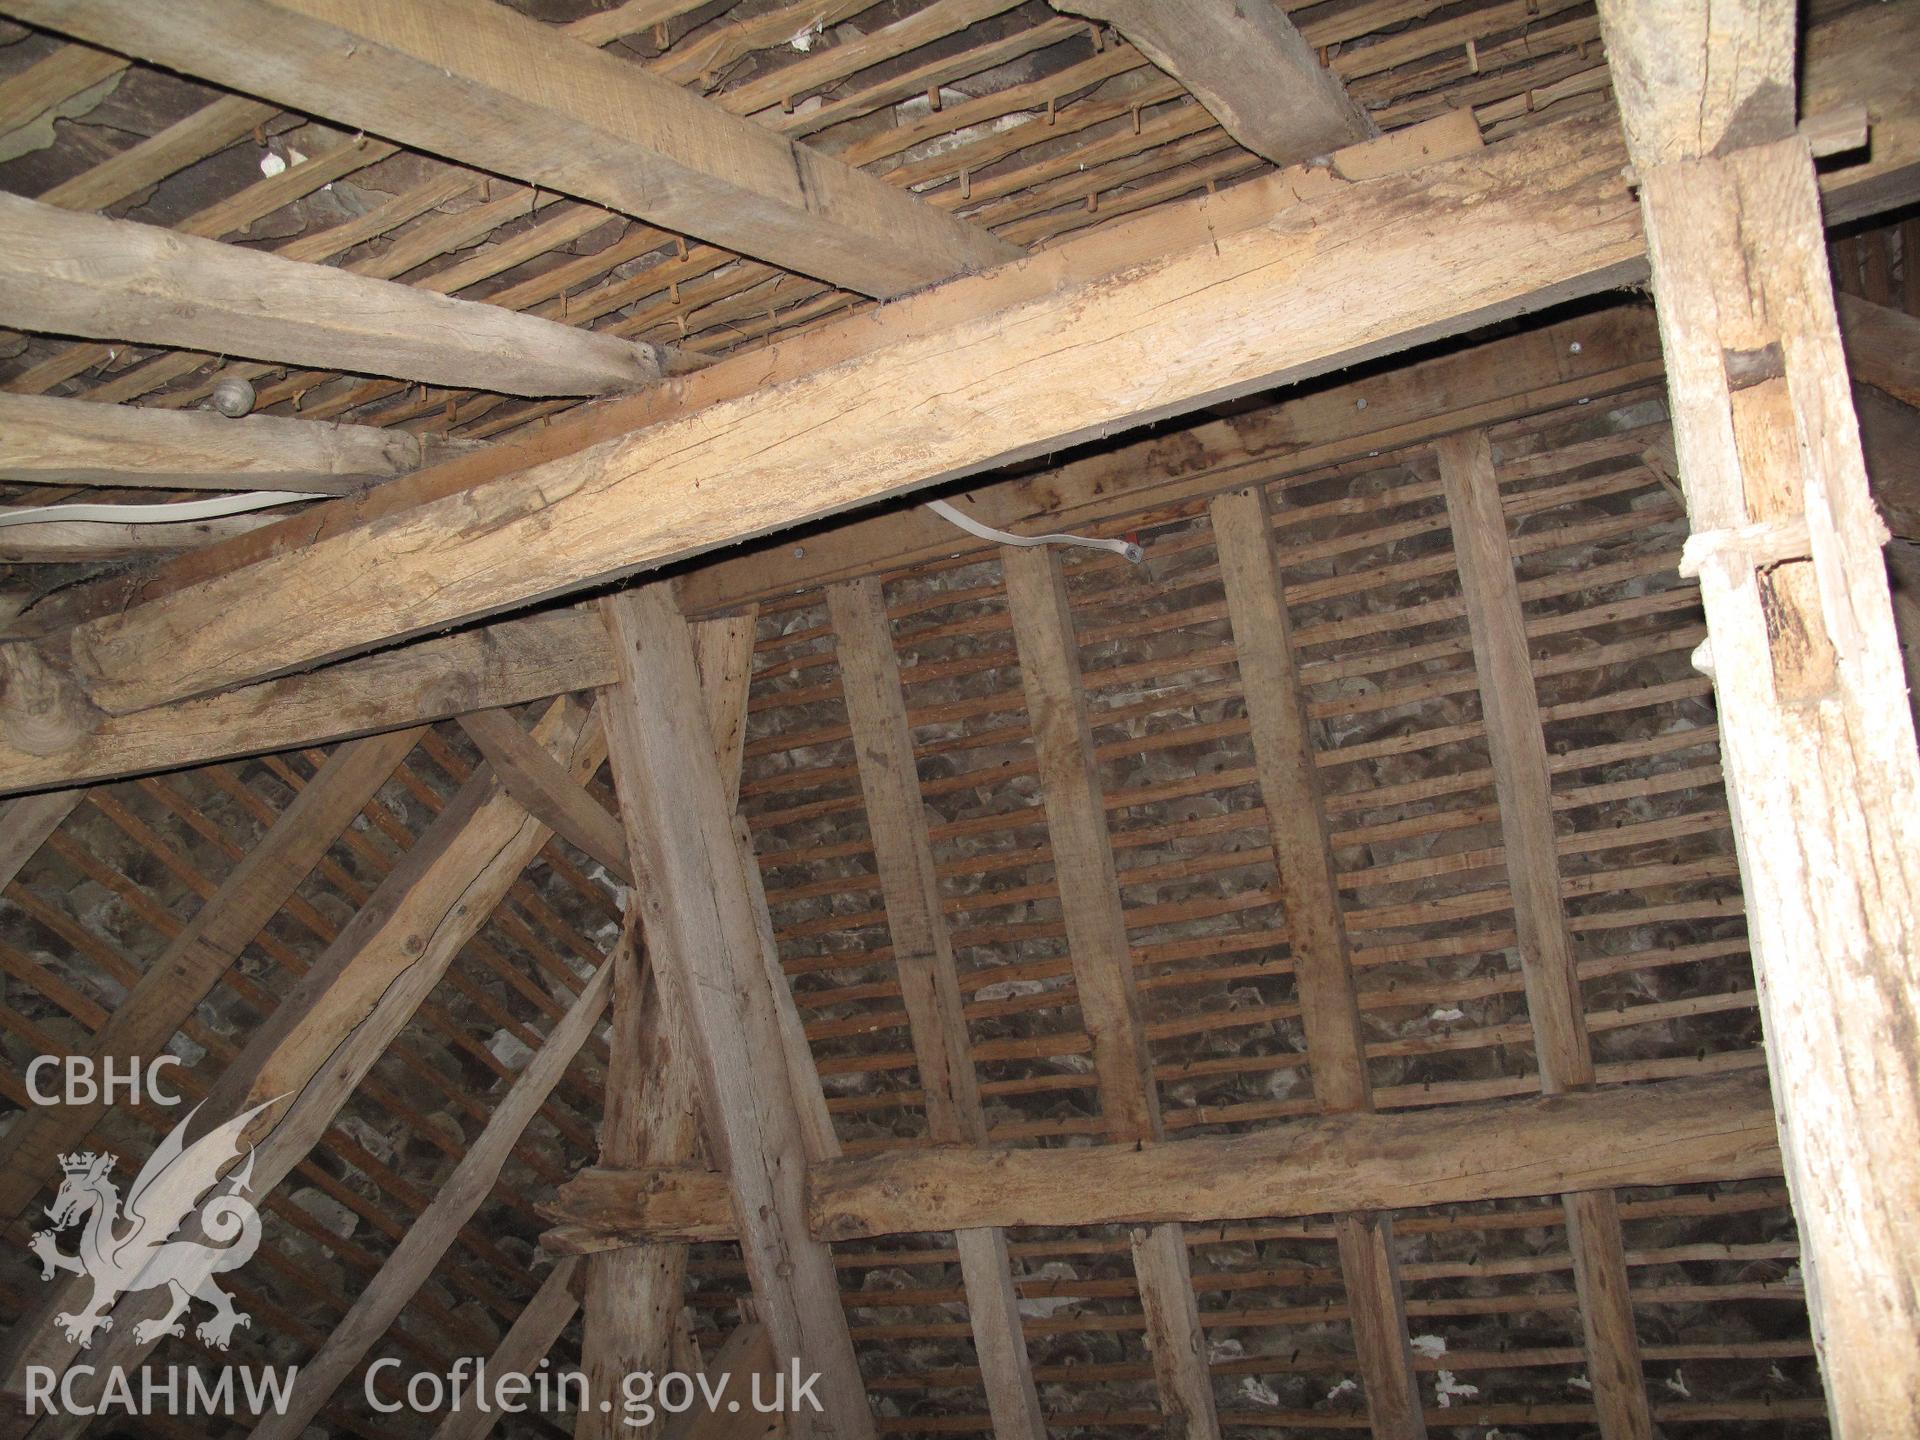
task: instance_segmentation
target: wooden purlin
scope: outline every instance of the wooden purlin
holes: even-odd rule
[[[1195,1224],[1454,1204],[1601,1188],[1702,1183],[1778,1176],[1780,1164],[1764,1079],[1749,1071],[1439,1107],[1427,1112],[1317,1114],[1235,1135],[1196,1137],[1178,1144],[1094,1145],[1070,1149],[894,1147],[862,1158],[813,1163],[809,1178],[808,1212],[812,1233],[834,1242],[956,1228]],[[587,1170],[566,1185],[550,1211],[580,1220],[589,1235],[646,1235],[700,1242],[737,1238],[724,1178],[699,1166],[650,1170]],[[1478,1170],[1461,1165],[1457,1152],[1477,1146]]]
[[[927,1116],[928,1138],[935,1144],[984,1144],[987,1134],[948,930],[943,914],[895,651],[878,580],[867,579],[834,586],[827,594],[835,647],[885,905]],[[956,1232],[969,1316],[996,1434],[1012,1440],[1043,1440],[1046,1430],[1024,1342],[1004,1230],[988,1229]]]
[[[1129,947],[1080,675],[1080,660],[1059,555],[1052,547],[1003,547],[1000,552],[1059,894],[1080,1013],[1091,1044],[1105,1138],[1115,1145],[1151,1144],[1165,1139],[1151,1057],[1141,1020],[1133,957]],[[1178,1224],[1160,1224],[1132,1232],[1133,1257],[1167,1435],[1187,1440],[1217,1440],[1219,1433],[1206,1346],[1195,1311],[1188,1253]]]
[[[8,0],[8,12],[33,24],[100,37],[143,59],[238,90],[271,89],[273,99],[349,126],[399,138],[417,147],[722,244],[875,296],[889,296],[1013,257],[1013,247],[859,171],[728,113],[679,83],[694,77],[659,75],[579,43],[551,25],[467,0],[419,0],[403,15],[320,0],[284,5],[265,0],[229,5],[216,20],[193,8],[99,0],[43,7],[34,0]],[[249,62],[249,50],[277,45],[302,58],[265,69]]]
[[[1472,639],[1483,720],[1495,782],[1517,938],[1541,1087],[1546,1094],[1589,1088],[1595,1075],[1557,855],[1551,779],[1522,606],[1488,436],[1479,429],[1443,439],[1435,444]],[[1589,1360],[1589,1377],[1605,1440],[1651,1440],[1652,1425],[1626,1276],[1616,1205],[1611,1191],[1568,1194],[1564,1200]]]
[[[1245,699],[1308,1049],[1315,1098],[1328,1113],[1372,1109],[1372,1092],[1323,799],[1266,490],[1254,487],[1219,497],[1210,506],[1210,520],[1225,586],[1238,674]],[[1423,1440],[1426,1435],[1392,1236],[1391,1216],[1356,1213],[1338,1219],[1340,1258],[1369,1413],[1377,1440]]]

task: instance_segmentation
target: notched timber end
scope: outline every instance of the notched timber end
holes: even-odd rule
[[[24,642],[0,643],[0,730],[11,744],[30,755],[47,756],[66,750],[98,727],[106,714],[91,701],[63,657],[54,657],[41,647]]]

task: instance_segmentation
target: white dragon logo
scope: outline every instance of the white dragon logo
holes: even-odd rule
[[[94,1332],[112,1329],[111,1309],[122,1294],[168,1286],[172,1302],[164,1316],[137,1324],[134,1337],[142,1344],[185,1333],[180,1318],[194,1297],[214,1307],[215,1314],[195,1328],[197,1337],[219,1350],[227,1349],[234,1330],[251,1322],[211,1277],[244,1265],[256,1251],[262,1230],[255,1206],[239,1195],[249,1187],[253,1163],[252,1147],[218,1193],[198,1204],[201,1194],[221,1183],[219,1170],[240,1153],[239,1138],[253,1117],[277,1101],[268,1101],[217,1127],[189,1147],[182,1140],[199,1107],[170,1132],[135,1178],[124,1205],[111,1178],[113,1156],[88,1152],[60,1156],[64,1178],[53,1203],[45,1209],[53,1227],[36,1233],[29,1246],[42,1262],[44,1281],[65,1270],[91,1279],[94,1289],[86,1307],[54,1317],[69,1341],[89,1348]],[[76,1254],[68,1255],[57,1248],[56,1233],[86,1217]],[[196,1211],[200,1231],[213,1245],[172,1237]]]

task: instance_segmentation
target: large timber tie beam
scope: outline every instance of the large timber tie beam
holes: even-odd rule
[[[1207,493],[1256,463],[1304,469],[1424,436],[1462,415],[1487,423],[1647,381],[1659,373],[1651,311],[1618,306],[1284,401],[1251,434],[1226,421],[1212,421],[1043,472],[1034,482],[998,482],[962,499],[969,510],[1000,528],[1013,528],[1063,501],[1075,506],[1075,523]],[[28,754],[0,733],[0,791],[77,782],[308,744],[611,684],[613,655],[598,614],[584,605],[506,619],[300,674],[108,719],[45,755]],[[917,505],[849,524],[809,542],[804,557],[769,548],[687,572],[675,582],[685,608],[702,613],[827,580],[888,570],[947,554],[971,538]],[[606,411],[642,402],[632,397],[570,412],[538,436],[543,445]],[[498,463],[513,441],[465,455],[437,475]],[[125,598],[111,580],[85,593],[96,612],[118,608]],[[368,493],[360,504],[384,503],[403,479]],[[1192,472],[1192,446],[1202,446],[1204,469]],[[55,595],[26,618],[66,599]]]
[[[1850,1438],[1920,1433],[1920,929],[1920,765],[1881,549],[1887,535],[1869,495],[1832,293],[1811,151],[1795,130],[1795,7],[1786,0],[1727,7],[1699,1],[1601,0],[1601,16],[1644,211],[1681,470],[1692,532],[1683,566],[1700,577],[1726,776],[1788,1182],[1800,1228],[1809,1305],[1836,1433]]]
[[[1252,1133],[1139,1146],[1101,1145],[1068,1151],[1003,1148],[904,1151],[813,1166],[807,1184],[811,1233],[831,1241],[962,1228],[1219,1222],[1431,1206],[1629,1186],[1709,1183],[1780,1175],[1781,1161],[1768,1085],[1757,1072],[1611,1087],[1514,1101],[1471,1102],[1418,1111],[1359,1111],[1280,1122]],[[685,1167],[650,1171],[585,1170],[562,1189],[546,1213],[571,1227],[574,1241],[592,1232],[704,1241],[734,1237],[725,1179],[712,1171]]]
[[[867,295],[890,296],[1015,257],[1018,249],[878,179],[738,116],[664,78],[488,0],[221,0],[6,0],[0,9],[22,20],[486,170],[564,193]]]
[[[1644,235],[1622,172],[1625,153],[1609,123],[1583,116],[1417,172],[1359,182],[1303,202],[1284,172],[1202,203],[1176,206],[816,332],[773,361],[742,355],[689,378],[686,394],[728,397],[687,414],[662,406],[649,429],[363,522],[314,520],[322,536],[82,625],[8,662],[7,722],[35,695],[44,727],[86,728],[89,705],[118,714],[293,669],[574,589],[1227,397],[1269,388],[1614,285],[1644,272]],[[1920,77],[1901,62],[1918,21],[1909,6],[1850,15],[1807,67],[1822,100],[1866,101],[1877,122],[1874,158],[1834,175],[1830,198],[1840,214],[1912,193],[1920,173]]]

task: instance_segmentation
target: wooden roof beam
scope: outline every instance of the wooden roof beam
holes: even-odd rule
[[[1468,620],[1487,744],[1494,777],[1523,979],[1541,1089],[1548,1095],[1592,1087],[1595,1073],[1562,891],[1548,756],[1507,526],[1486,432],[1478,429],[1443,438],[1436,448]],[[1563,1196],[1588,1361],[1588,1374],[1604,1440],[1652,1440],[1652,1424],[1631,1304],[1616,1202],[1610,1189]]]
[[[534,1374],[540,1361],[547,1355],[580,1307],[572,1291],[579,1261],[568,1256],[556,1263],[485,1363],[491,1375]],[[432,1435],[432,1440],[486,1440],[504,1413],[496,1407],[464,1406],[451,1410]]]
[[[941,901],[898,663],[879,582],[869,577],[830,588],[828,602],[841,678],[894,955],[927,1117],[928,1137],[935,1144],[985,1144],[987,1133],[950,935]],[[1044,1440],[1046,1430],[1025,1345],[1004,1230],[992,1228],[956,1232],[967,1310],[996,1436],[1012,1440]]]
[[[216,490],[270,489],[341,495],[475,448],[473,443],[416,435],[401,429],[319,423],[264,415],[230,419],[208,412],[143,408],[0,392],[0,478],[36,483],[102,485],[125,488]]]
[[[623,884],[632,885],[635,879],[622,828],[617,818],[576,783],[563,767],[504,709],[470,712],[458,718],[462,728],[480,751],[503,788],[558,835],[595,860]]]
[[[1165,1139],[1151,1057],[1141,1020],[1135,969],[1128,939],[1060,556],[1054,548],[1003,546],[999,552],[1015,639],[1078,1007],[1091,1044],[1106,1139],[1115,1147],[1154,1146]],[[1219,1423],[1186,1246],[1177,1223],[1133,1229],[1130,1239],[1149,1352],[1169,1435],[1218,1440]]]
[[[1001,482],[959,498],[966,508],[995,526],[1017,528],[1060,504],[1075,523],[1133,512],[1168,500],[1206,494],[1248,474],[1279,475],[1427,437],[1449,420],[1497,421],[1657,377],[1658,344],[1649,313],[1627,310],[1584,316],[1360,381],[1285,400],[1245,426],[1219,421],[1132,444],[1019,481]],[[579,606],[496,622],[290,677],[99,721],[98,727],[41,756],[25,752],[0,732],[0,790],[88,780],[309,744],[602,686],[613,679],[611,654],[597,613]],[[799,588],[826,578],[899,568],[980,543],[920,507],[909,507],[810,537],[799,559],[786,546],[681,575],[675,585],[687,609],[736,605],[751,592]],[[457,463],[464,466],[494,459],[484,451]],[[97,600],[130,598],[103,586]],[[360,502],[377,505],[384,487]]]
[[[874,1428],[829,1250],[807,1232],[803,1188],[806,1163],[835,1143],[817,1081],[804,1055],[789,1053],[799,1026],[772,945],[757,866],[736,835],[726,782],[715,756],[710,717],[702,700],[694,637],[665,587],[654,583],[604,601],[609,630],[617,643],[620,684],[606,692],[613,771],[634,863],[648,876],[657,976],[692,1045],[708,1141],[734,1197],[743,1257],[777,1356],[819,1374],[822,1412],[792,1417],[796,1435],[872,1440]]]
[[[320,524],[325,537],[75,628],[68,658],[52,653],[6,660],[31,708],[8,696],[0,721],[84,726],[87,703],[120,713],[308,664],[652,566],[1231,395],[1250,393],[1609,286],[1642,272],[1645,246],[1614,136],[1599,117],[1577,117],[1414,175],[1357,182],[1301,202],[1284,174],[1220,196],[1227,212],[1264,204],[1267,222],[1209,237],[1206,206],[1176,206],[813,333],[773,359],[737,356],[688,379],[685,394],[733,393],[702,411],[672,415],[631,436],[341,529]],[[1831,202],[1842,213],[1861,195],[1879,203],[1920,183],[1920,79],[1896,61],[1914,18],[1909,7],[1881,7],[1834,25],[1848,43],[1810,74],[1867,99],[1876,119],[1874,159],[1835,174]],[[1148,261],[1175,237],[1184,248]]]
[[[1835,294],[1848,368],[1853,378],[1911,406],[1920,407],[1920,317],[1849,294]]]
[[[161,345],[517,395],[596,395],[657,381],[666,366],[659,348],[366,276],[136,223],[72,211],[0,194],[0,322],[27,330]]]
[[[882,181],[782,137],[668,80],[489,0],[231,0],[216,7],[188,0],[7,0],[0,10],[22,20],[419,149],[557,191],[867,295],[890,296],[1014,258],[1018,249]]]
[[[831,328],[836,342],[826,348],[788,343],[762,352],[762,367],[716,365],[671,386],[656,386],[625,397],[573,409],[433,470],[363,497],[351,517],[331,511],[327,531],[391,514],[689,413],[877,348],[894,337],[891,328],[875,323],[843,322]],[[792,587],[866,573],[870,567],[819,569],[783,549],[762,548],[710,567],[717,581],[689,590],[682,579],[682,601],[688,612],[706,614]],[[241,544],[233,542],[160,566],[140,578],[140,593],[145,599],[245,564],[316,536],[310,523],[298,528],[284,523]],[[1458,122],[1445,120],[1414,126],[1349,152],[1372,175],[1410,168],[1481,149],[1477,129],[1469,146]],[[1213,198],[1189,214],[1188,241],[1177,242],[1156,227],[1151,243],[1130,245],[1126,253],[1138,260],[1271,218],[1272,188],[1240,187]],[[37,609],[47,627],[126,606],[129,598],[119,587],[103,583],[85,587]],[[1443,383],[1426,384],[1402,380],[1363,389],[1369,419],[1390,394],[1402,408],[1417,401],[1431,409]],[[1343,412],[1333,401],[1341,387],[1310,403],[1305,430],[1353,436],[1355,408],[1349,395]],[[1568,380],[1586,371],[1580,356],[1555,356],[1550,349],[1517,363],[1533,374]],[[932,535],[951,540],[951,527],[940,521],[913,533],[917,544],[926,548]],[[884,524],[853,534],[871,537],[874,548],[892,545],[893,530]],[[1327,179],[1296,170],[1280,184],[1325,187]],[[1577,330],[1569,336],[1594,351],[1597,334]],[[1463,383],[1449,372],[1445,384]]]
[[[1263,159],[1282,166],[1321,156],[1379,132],[1300,33],[1277,0],[1052,0],[1055,9],[1108,22],[1166,73],[1179,80],[1237,142]]]
[[[687,1025],[655,971],[672,940],[650,887],[642,885],[629,896],[628,925],[640,927],[651,960],[643,966],[636,947],[623,947],[615,976],[606,1094],[600,1124],[600,1163],[604,1166],[686,1165],[695,1159],[700,1136],[696,1118],[698,1077]],[[581,1360],[592,1393],[615,1394],[627,1374],[664,1372],[671,1364],[674,1327],[684,1308],[687,1248],[683,1242],[612,1244],[587,1258]],[[737,803],[741,772],[741,741],[750,675],[754,625],[752,615],[705,622],[695,627],[695,652],[709,734],[729,810]],[[575,1440],[614,1440],[629,1433],[622,1414],[589,1410],[576,1417]],[[604,636],[604,623],[594,614],[592,622]]]
[[[1796,96],[1796,7],[1784,0],[1725,7],[1700,0],[1601,0],[1600,18],[1640,193],[1690,531],[1683,568],[1698,574],[1708,637],[1698,654],[1713,681],[1757,986],[1816,1343],[1836,1436],[1864,1437],[1920,1431],[1920,1209],[1920,859],[1920,760],[1882,550],[1888,535],[1870,496],[1835,306],[1812,152],[1795,119],[1824,109],[1813,95]],[[1872,145],[1884,145],[1894,122],[1875,114]],[[1812,77],[1819,55],[1814,31],[1803,68]]]
[[[1062,1151],[1011,1147],[901,1151],[812,1167],[807,1183],[810,1230],[831,1242],[956,1228],[1217,1222],[1413,1208],[1627,1186],[1705,1183],[1780,1175],[1781,1160],[1768,1085],[1757,1071],[1653,1082],[1517,1100],[1470,1102],[1418,1110],[1323,1115],[1280,1122],[1240,1136],[1199,1136],[1164,1145],[1101,1145]],[[686,1167],[668,1171],[584,1171],[560,1191],[547,1213],[593,1230],[699,1241],[733,1238],[725,1180],[710,1170]]]
[[[1210,511],[1267,823],[1304,1029],[1314,1097],[1326,1114],[1372,1110],[1373,1098],[1322,789],[1266,489],[1255,487],[1217,497]],[[1426,1432],[1393,1244],[1391,1216],[1354,1211],[1336,1221],[1340,1263],[1373,1432],[1377,1440],[1425,1440]]]
[[[1101,235],[885,308],[867,319],[899,337],[820,373],[773,385],[586,451],[339,533],[74,630],[71,649],[75,677],[96,706],[118,713],[217,688],[699,552],[728,541],[1179,410],[1208,397],[1251,392],[1627,278],[1641,264],[1638,231],[1611,135],[1592,121],[1540,130],[1459,170],[1434,166],[1432,184],[1480,196],[1436,228],[1424,186],[1372,181],[1346,186],[1299,214],[1300,224],[1258,226],[1116,274],[1106,273],[1121,242]],[[1373,237],[1367,247],[1328,242],[1354,226]],[[320,610],[302,599],[319,585],[330,598]],[[706,374],[760,361],[747,355],[712,367]],[[1408,275],[1407,286],[1382,285],[1381,275]]]

